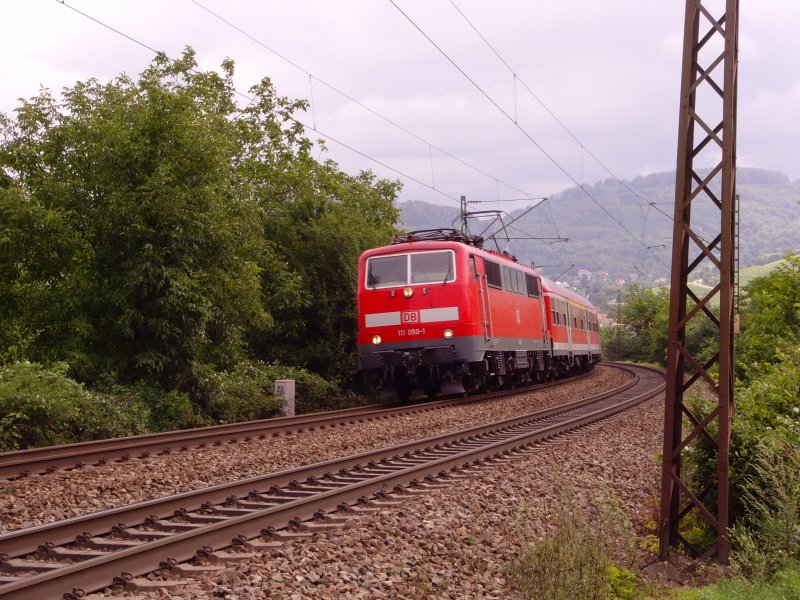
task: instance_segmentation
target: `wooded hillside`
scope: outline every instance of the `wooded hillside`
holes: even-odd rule
[[[578,188],[571,188],[549,198],[515,223],[510,235],[550,238],[557,237],[570,238],[568,243],[553,243],[549,241],[512,240],[506,247],[523,263],[539,265],[557,265],[541,269],[546,275],[554,277],[574,264],[567,277],[575,278],[581,268],[591,272],[606,271],[612,277],[630,281],[633,274],[646,284],[669,275],[674,197],[675,172],[638,176],[622,185],[615,180],[606,180],[584,188],[590,197]],[[769,263],[800,247],[800,181],[792,182],[781,173],[759,169],[740,168],[737,173],[738,193],[740,197],[740,265],[744,267]],[[453,206],[443,206],[411,201],[401,204],[401,223],[407,230],[458,226],[458,208]],[[693,209],[693,226],[702,231],[719,231],[719,210],[700,197]],[[510,212],[506,223],[526,209],[518,209]]]

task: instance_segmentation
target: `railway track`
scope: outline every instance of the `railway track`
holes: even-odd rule
[[[516,393],[515,391],[503,390],[492,394],[465,398],[452,398],[431,402],[390,406],[372,405],[290,417],[285,417],[136,436],[38,448],[0,454],[0,480],[18,478],[93,465],[147,458],[151,456],[229,443],[245,442],[294,432],[332,427],[442,409],[451,406]],[[586,376],[582,375],[528,388],[534,390],[571,381]]]
[[[663,374],[653,370],[627,367],[636,373],[633,381],[617,390],[531,414],[410,443],[222,485],[10,533],[0,537],[0,598],[60,598],[66,593],[74,597],[164,567],[187,561],[199,553],[209,555],[232,546],[253,552],[270,546],[272,532],[337,510],[347,511],[349,506],[388,492],[399,492],[406,486],[491,458],[515,452],[619,413],[663,391]]]

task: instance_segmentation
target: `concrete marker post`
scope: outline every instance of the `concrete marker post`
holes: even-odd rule
[[[284,414],[286,416],[295,416],[295,380],[276,380],[274,394],[276,398],[282,402]]]

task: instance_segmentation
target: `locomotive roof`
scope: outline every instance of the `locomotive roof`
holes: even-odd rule
[[[412,237],[410,241],[399,241],[403,238],[398,237],[393,244],[368,250],[362,254],[361,260],[381,254],[408,252],[413,250],[426,251],[447,248],[460,248],[489,259],[505,261],[523,269],[535,273],[541,278],[543,291],[557,294],[568,300],[595,311],[598,310],[590,301],[578,294],[541,275],[534,269],[519,263],[515,257],[507,253],[502,253],[479,247],[459,239],[443,240],[439,239],[425,240],[417,240]]]
[[[411,239],[411,241],[400,241],[400,236],[390,245],[375,248],[365,251],[361,257],[369,257],[378,254],[401,252],[405,252],[413,250],[432,250],[446,248],[462,248],[478,255],[498,260],[507,261],[515,265],[535,272],[535,270],[522,264],[520,264],[514,256],[508,253],[495,251],[477,246],[458,239],[444,240],[423,240]]]

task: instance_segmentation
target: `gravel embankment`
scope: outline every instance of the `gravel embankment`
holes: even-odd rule
[[[24,528],[115,507],[334,458],[457,430],[561,404],[620,385],[629,376],[617,370],[600,366],[590,378],[539,391],[524,393],[517,396],[391,419],[294,434],[281,437],[183,452],[47,475],[0,483],[0,532]]]
[[[526,542],[538,540],[552,530],[556,514],[563,509],[566,495],[583,514],[596,514],[599,507],[617,504],[631,519],[619,539],[620,546],[633,537],[637,526],[652,516],[653,497],[657,497],[660,466],[655,457],[661,449],[663,410],[663,397],[626,414],[594,426],[586,435],[567,438],[510,462],[478,471],[466,479],[405,500],[401,507],[385,508],[371,515],[356,517],[348,526],[284,545],[279,551],[239,564],[228,564],[225,571],[198,576],[188,584],[160,592],[112,593],[124,597],[148,598],[253,600],[259,598],[286,598],[405,599],[522,598],[509,581],[508,568]],[[89,598],[100,599],[106,594],[92,594]]]

